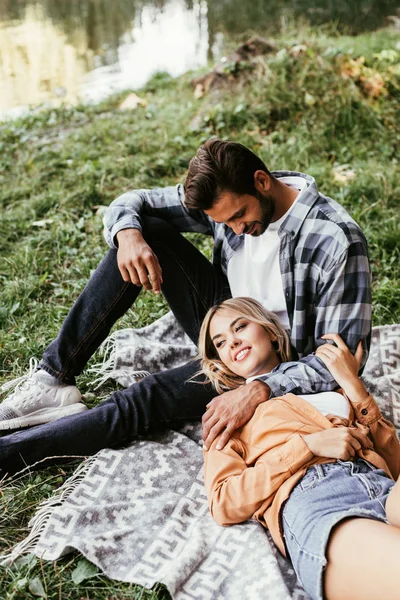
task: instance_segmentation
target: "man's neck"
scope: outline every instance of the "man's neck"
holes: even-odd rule
[[[298,190],[279,181],[279,179],[274,179],[271,188],[271,194],[275,199],[275,209],[273,217],[272,222],[276,221],[282,217],[290,208],[293,204],[300,192]]]

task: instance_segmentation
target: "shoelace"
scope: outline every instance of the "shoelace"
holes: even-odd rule
[[[2,385],[0,389],[3,391],[6,391],[15,388],[15,392],[14,393],[21,390],[25,382],[34,374],[37,369],[39,362],[37,358],[31,357],[29,361],[29,373],[14,379]]]

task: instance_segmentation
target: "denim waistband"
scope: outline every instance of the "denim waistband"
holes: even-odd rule
[[[313,466],[308,469],[308,472],[315,470],[320,478],[328,474],[328,472],[334,469],[343,468],[348,469],[352,473],[364,473],[376,469],[376,467],[363,458],[356,458],[355,460],[351,460],[345,461],[338,459],[334,462],[318,464]]]

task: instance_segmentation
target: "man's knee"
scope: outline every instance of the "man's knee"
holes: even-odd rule
[[[153,217],[142,217],[143,236],[147,243],[151,246],[154,244],[159,244],[165,242],[170,243],[171,239],[180,239],[181,235],[179,231],[169,223],[161,219]]]

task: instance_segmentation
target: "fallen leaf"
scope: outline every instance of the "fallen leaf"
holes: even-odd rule
[[[346,183],[352,180],[356,177],[356,172],[351,169],[346,164],[344,165],[340,165],[336,166],[333,170],[333,175],[334,181],[338,182],[339,183]]]
[[[362,71],[363,66],[365,59],[362,55],[360,58],[347,60],[341,64],[341,75],[344,77],[348,77],[352,79],[358,79]]]
[[[194,91],[194,97],[197,99],[199,99],[203,97],[205,92],[204,85],[201,83],[197,83],[197,84]]]
[[[39,577],[36,577],[29,581],[29,590],[32,595],[37,596],[38,596],[42,598],[48,597],[45,591],[42,583]]]
[[[290,54],[295,57],[298,57],[304,54],[307,50],[308,49],[306,45],[302,44],[298,44],[293,46],[292,46],[289,51]]]
[[[376,98],[386,92],[384,79],[380,73],[376,72],[369,75],[361,75],[360,78],[361,85],[365,93],[372,98]]]
[[[134,93],[131,93],[125,98],[121,104],[120,103],[119,109],[126,110],[134,110],[138,108],[139,106],[146,107],[147,107],[147,103],[148,104],[146,100],[141,98]]]
[[[108,208],[108,206],[106,205],[98,205],[92,207],[96,212],[94,213],[98,216],[103,216],[106,211]]]
[[[313,106],[316,102],[316,98],[315,100],[314,96],[307,92],[306,91],[304,98],[305,104],[308,106]]]
[[[79,584],[87,579],[91,578],[97,575],[99,571],[95,565],[89,561],[85,559],[81,559],[71,574],[71,579],[75,584]]]
[[[38,227],[44,227],[48,224],[52,224],[54,222],[53,219],[42,219],[44,220],[39,220],[32,223],[33,226]]]

